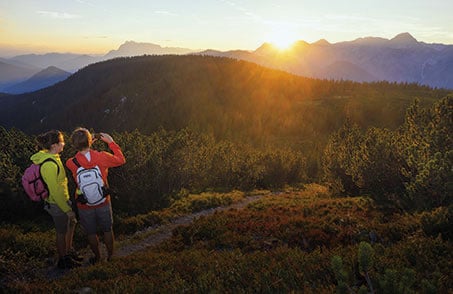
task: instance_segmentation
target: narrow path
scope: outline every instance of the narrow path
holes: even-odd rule
[[[267,196],[280,193],[268,193],[248,197],[231,205],[208,209],[170,220],[170,223],[158,226],[153,226],[138,232],[134,235],[127,238],[126,241],[131,241],[136,238],[140,239],[140,235],[151,234],[151,235],[135,243],[129,243],[122,246],[118,246],[115,251],[114,256],[119,258],[127,256],[136,252],[144,250],[152,246],[155,246],[168,239],[172,236],[172,231],[177,227],[181,225],[187,225],[191,223],[196,219],[202,216],[207,216],[219,211],[223,211],[231,209],[240,209],[246,207],[248,204]],[[45,268],[43,274],[47,280],[51,280],[59,278],[65,275],[70,270],[61,270],[53,265]],[[88,259],[91,254],[90,250],[86,248],[84,256],[84,261],[82,267],[89,266]],[[106,251],[105,246],[101,245],[100,247],[102,256],[106,256]],[[38,270],[38,272],[42,272],[42,270]]]
[[[149,247],[157,245],[168,239],[172,236],[172,231],[177,227],[181,225],[187,225],[191,223],[196,219],[202,216],[212,215],[216,212],[232,209],[240,209],[246,207],[250,203],[260,199],[265,196],[271,195],[271,193],[247,197],[243,200],[232,204],[233,205],[219,207],[205,210],[171,220],[169,224],[149,228],[139,232],[138,234],[143,234],[152,231],[156,231],[152,235],[134,244],[129,244],[117,249],[116,248],[115,256],[122,257],[135,253],[135,252],[144,250]]]

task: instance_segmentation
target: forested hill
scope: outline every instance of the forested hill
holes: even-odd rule
[[[69,131],[78,126],[85,126],[101,131],[118,131],[138,129],[146,134],[162,127],[168,130],[177,130],[188,126],[198,131],[211,133],[218,138],[239,139],[245,138],[262,143],[283,139],[308,140],[329,134],[343,123],[346,117],[364,127],[373,126],[394,128],[402,122],[406,109],[418,96],[423,103],[429,104],[448,93],[443,90],[437,90],[412,84],[397,84],[384,82],[363,84],[346,81],[333,81],[309,79],[270,69],[248,62],[219,57],[197,56],[169,56],[146,56],[115,59],[91,65],[79,71],[66,80],[48,88],[35,92],[21,95],[0,97],[0,125],[7,127],[16,127],[28,133],[35,133],[54,128]]]

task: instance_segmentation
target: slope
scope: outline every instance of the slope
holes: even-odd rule
[[[128,58],[120,58],[91,65],[83,69],[57,85],[29,94],[0,98],[0,125],[7,127],[16,127],[29,133],[35,133],[54,128],[68,131],[81,125],[104,131],[118,131],[138,129],[146,134],[162,127],[168,130],[177,130],[187,127],[214,134],[218,138],[228,138],[263,143],[283,141],[296,143],[322,137],[337,129],[347,117],[363,126],[381,126],[395,128],[401,123],[405,110],[415,97],[421,97],[425,105],[445,95],[446,91],[405,84],[400,85],[387,83],[362,84],[345,81],[339,82],[304,78],[280,71],[270,69],[248,62],[226,58],[202,56],[143,56]]]
[[[59,279],[50,280],[33,272],[27,275],[15,274],[3,284],[9,291],[58,292],[127,292],[131,289],[152,292],[175,293],[187,288],[189,292],[280,293],[296,292],[311,293],[333,293],[347,287],[355,292],[374,287],[378,293],[391,293],[397,284],[415,293],[423,292],[448,293],[451,288],[451,274],[452,247],[449,239],[438,236],[431,226],[434,217],[440,217],[437,211],[422,214],[400,214],[379,210],[375,203],[365,196],[359,197],[332,197],[326,187],[310,184],[306,189],[287,191],[278,195],[268,195],[250,203],[242,209],[229,209],[195,219],[192,224],[180,226],[173,230],[171,238],[156,246],[158,241],[142,252],[129,252],[108,262],[102,262],[93,266],[72,270]],[[373,283],[367,283],[364,277],[369,275]],[[341,275],[335,273],[339,270],[343,271]]]

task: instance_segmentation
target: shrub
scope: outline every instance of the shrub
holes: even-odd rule
[[[453,234],[453,205],[446,207],[441,207],[429,212],[423,212],[421,215],[421,223],[423,232],[429,236],[434,237],[441,235],[444,240],[452,240]]]
[[[390,131],[385,129],[369,128],[364,135],[358,127],[348,122],[330,137],[324,152],[323,164],[326,181],[330,184],[334,191],[351,195],[356,195],[359,191],[369,194],[379,203],[394,206],[408,211],[417,210],[429,210],[436,207],[450,205],[452,200],[453,186],[451,179],[453,178],[453,142],[451,136],[453,132],[453,96],[447,96],[436,103],[429,109],[421,109],[417,100],[408,110],[404,124],[398,131]]]

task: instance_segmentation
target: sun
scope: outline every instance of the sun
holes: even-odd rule
[[[282,38],[278,38],[270,41],[270,43],[276,47],[280,50],[285,50],[290,49],[295,42],[295,40],[291,39]]]
[[[269,36],[268,41],[270,43],[276,47],[280,50],[286,50],[290,49],[297,39],[296,35],[293,32],[284,30],[276,30],[278,31],[273,31],[271,35]]]

